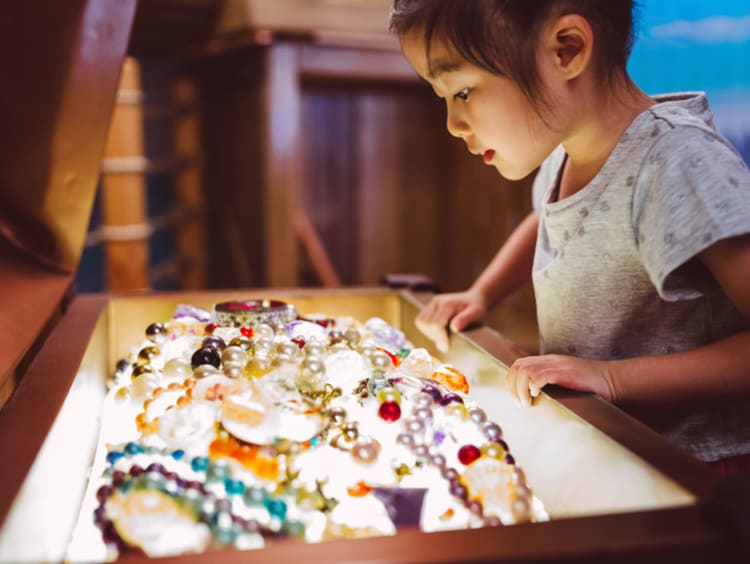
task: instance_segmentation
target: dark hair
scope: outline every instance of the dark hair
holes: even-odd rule
[[[435,39],[445,40],[452,44],[460,55],[473,64],[490,72],[506,76],[516,82],[532,105],[539,111],[539,106],[547,103],[541,88],[536,62],[537,39],[542,27],[550,18],[575,13],[585,17],[592,27],[596,36],[594,60],[599,75],[611,85],[620,71],[625,71],[634,36],[634,13],[637,7],[636,0],[394,0],[390,18],[390,29],[401,37],[414,30],[424,33],[426,51],[429,55],[431,43]]]

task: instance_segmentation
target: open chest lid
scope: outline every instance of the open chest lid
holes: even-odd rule
[[[0,37],[0,62],[4,72],[0,108],[0,226],[0,318],[5,329],[0,334],[0,407],[9,397],[35,350],[65,305],[82,252],[94,199],[101,160],[137,0],[48,0],[41,3],[13,2],[4,7]]]

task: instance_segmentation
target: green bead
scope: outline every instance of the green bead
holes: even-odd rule
[[[230,470],[225,461],[218,461],[213,463],[210,463],[206,469],[206,482],[223,482],[230,474]]]
[[[281,521],[284,521],[287,511],[287,506],[285,502],[279,499],[268,498],[265,502],[265,506],[271,516]]]
[[[299,538],[304,537],[305,533],[305,526],[303,522],[297,521],[287,521],[284,526],[284,530],[291,536]]]
[[[191,467],[193,471],[198,472],[202,472],[206,470],[210,464],[210,460],[206,457],[194,457],[191,462]]]
[[[250,487],[245,489],[243,496],[244,501],[247,505],[252,506],[259,506],[264,505],[265,500],[267,496],[265,491],[261,488],[254,487]]]

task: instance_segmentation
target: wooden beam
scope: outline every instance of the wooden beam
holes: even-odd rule
[[[290,43],[282,43],[269,47],[266,52],[266,75],[262,104],[263,127],[265,142],[262,156],[265,180],[263,188],[264,208],[258,209],[258,217],[247,219],[261,221],[261,215],[265,217],[266,285],[274,287],[287,287],[299,285],[299,259],[298,242],[294,230],[294,214],[298,206],[299,192],[301,184],[300,121],[301,93],[300,89],[298,47]]]
[[[189,109],[176,115],[173,122],[173,153],[177,159],[184,159],[190,164],[179,169],[174,177],[176,202],[179,207],[198,212],[194,221],[186,222],[180,225],[177,232],[177,246],[180,257],[195,257],[186,263],[186,270],[180,279],[183,289],[198,289],[206,286],[205,256],[206,242],[203,212],[205,208],[203,192],[200,128],[197,106],[197,94],[194,82],[186,78],[179,78],[173,83],[171,94],[176,107]]]
[[[103,174],[101,182],[102,227],[142,225],[148,222],[146,194],[145,168],[141,171],[137,167],[129,171]],[[149,255],[148,240],[136,239],[134,240],[108,241],[105,246],[107,288],[112,291],[122,291],[146,289],[150,286],[148,273]],[[105,163],[110,159],[129,159],[134,162],[145,162],[142,105],[131,101],[124,104],[118,103],[114,111],[105,150]],[[141,90],[140,69],[137,60],[128,57],[123,67],[119,89],[131,92]]]

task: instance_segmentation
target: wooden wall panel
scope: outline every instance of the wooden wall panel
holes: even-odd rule
[[[265,203],[262,151],[265,140],[261,130],[264,68],[262,50],[251,48],[198,60],[191,65],[191,73],[197,80],[201,110],[207,254],[207,286],[215,288],[246,287],[259,287],[265,285],[266,237],[264,211]]]
[[[403,239],[403,223],[399,221],[401,205],[398,190],[398,167],[402,140],[398,137],[398,101],[393,97],[364,94],[358,102],[358,129],[355,133],[357,148],[357,183],[359,191],[359,204],[357,210],[359,229],[355,239],[358,247],[358,280],[365,284],[377,283],[381,276],[398,268],[401,243]]]
[[[357,278],[356,267],[357,248],[354,242],[359,228],[356,211],[358,195],[355,174],[357,166],[355,148],[352,139],[356,128],[354,110],[355,97],[349,89],[333,89],[320,84],[302,86],[302,138],[301,156],[303,171],[301,182],[300,205],[309,218],[318,238],[322,241],[325,250],[340,281],[345,284],[353,284]],[[302,281],[313,285],[322,283],[310,264],[310,270]]]
[[[443,104],[422,84],[402,87],[398,92],[399,106],[399,128],[396,134],[399,143],[398,184],[392,188],[400,195],[399,220],[403,228],[402,237],[399,243],[399,256],[396,264],[397,272],[424,273],[440,283],[447,260],[444,244],[451,235],[452,226],[444,221],[442,194],[447,170]]]

